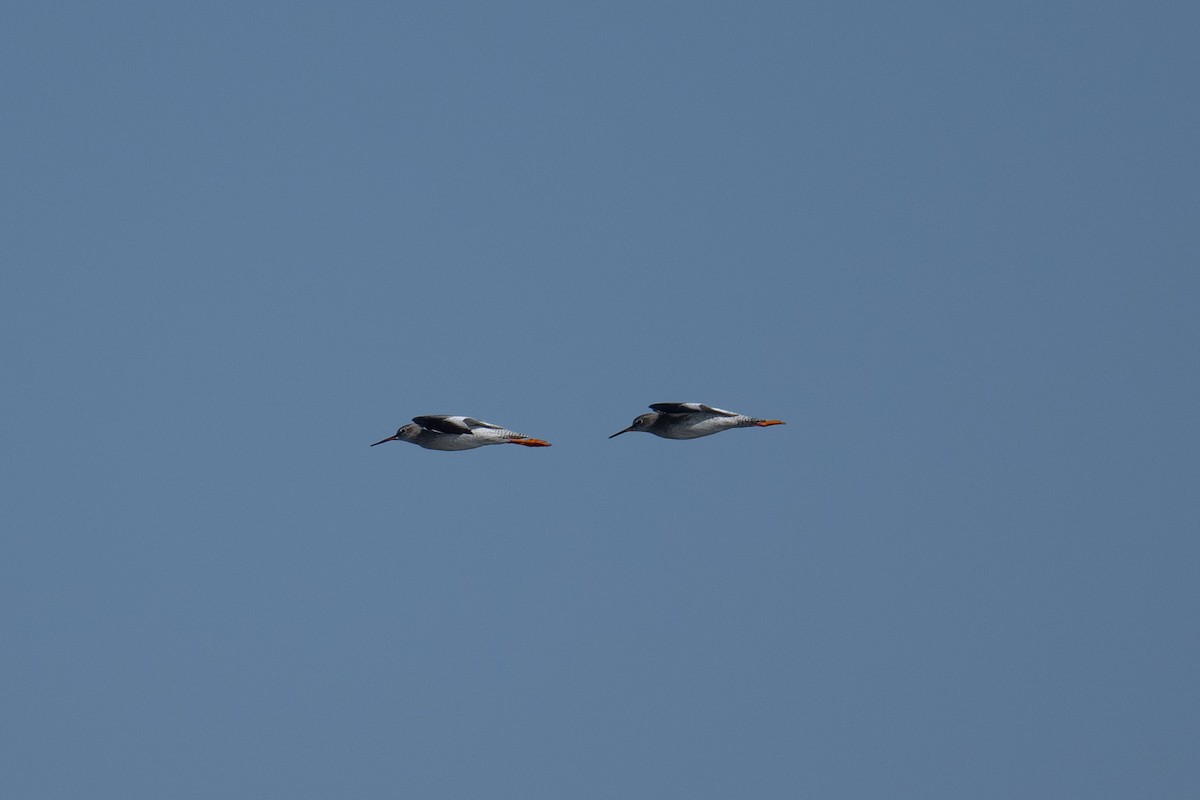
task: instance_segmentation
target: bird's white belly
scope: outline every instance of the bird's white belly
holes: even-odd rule
[[[432,432],[433,435],[427,436],[415,443],[427,449],[445,451],[456,451],[473,449],[493,442],[472,434],[447,434]]]
[[[448,434],[430,431],[416,443],[428,449],[447,451],[456,451],[474,449],[482,446],[505,443],[513,435],[511,431],[486,428],[477,428],[470,434]]]
[[[735,425],[733,418],[725,417],[709,417],[683,421],[672,427],[669,433],[665,434],[665,438],[682,439],[694,439],[714,434],[726,430]]]

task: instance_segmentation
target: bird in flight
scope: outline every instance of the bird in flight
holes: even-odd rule
[[[464,416],[428,415],[414,417],[411,423],[403,426],[393,435],[372,444],[372,446],[391,441],[406,441],[427,449],[447,451],[467,450],[487,445],[504,444],[517,444],[529,447],[549,447],[549,442],[507,429],[501,426]]]
[[[627,432],[648,432],[667,439],[692,439],[710,435],[734,428],[757,426],[762,427],[786,424],[780,420],[756,418],[698,403],[656,403],[650,405],[652,413],[643,414],[635,418],[630,426],[611,435],[610,439]]]

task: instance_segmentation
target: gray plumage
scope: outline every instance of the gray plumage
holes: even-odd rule
[[[543,447],[550,446],[549,442],[470,417],[450,415],[426,415],[413,418],[413,422],[399,428],[395,434],[372,444],[372,446],[391,441],[406,441],[427,449],[443,451],[454,451],[472,449],[486,445],[511,443],[531,447]]]
[[[698,403],[656,403],[650,405],[652,412],[638,416],[629,427],[610,435],[610,439],[627,432],[647,432],[663,438],[674,439],[692,439],[710,435],[734,428],[755,426],[762,427],[785,424],[781,420],[752,417]]]

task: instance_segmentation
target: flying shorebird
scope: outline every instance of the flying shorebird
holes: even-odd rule
[[[372,446],[391,441],[407,441],[427,449],[447,451],[467,450],[487,445],[512,443],[530,447],[549,447],[549,442],[507,429],[501,426],[462,416],[428,415],[414,417],[412,423],[401,426],[394,435],[376,442]]]
[[[786,424],[780,420],[755,418],[697,403],[657,403],[649,405],[653,412],[638,416],[630,426],[612,435],[610,439],[627,432],[635,431],[648,432],[667,439],[692,439],[710,435],[732,428],[756,426],[761,427]]]

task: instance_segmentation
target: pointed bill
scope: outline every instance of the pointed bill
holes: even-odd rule
[[[369,446],[374,446],[385,443],[391,441],[395,441],[399,439],[399,435],[393,435],[389,437],[374,443]]]

